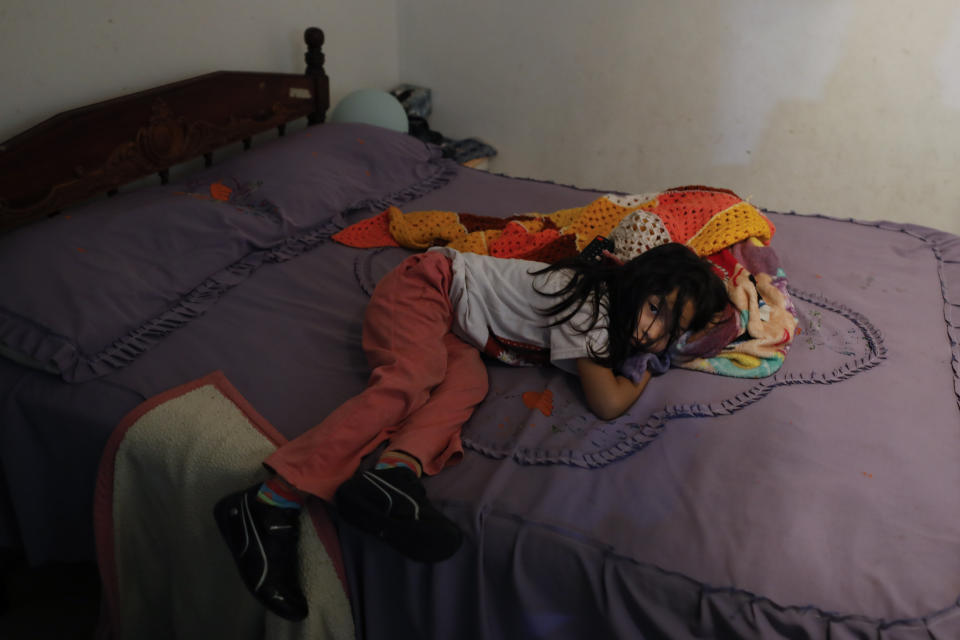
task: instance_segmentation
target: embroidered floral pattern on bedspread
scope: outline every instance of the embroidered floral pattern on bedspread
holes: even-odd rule
[[[546,414],[531,407],[524,397],[526,376],[521,379],[511,368],[499,367],[490,369],[490,393],[464,430],[463,439],[465,447],[493,458],[509,458],[524,464],[567,464],[589,468],[601,467],[640,450],[655,440],[671,420],[733,414],[759,401],[778,389],[798,385],[836,383],[876,366],[886,358],[886,348],[879,330],[862,314],[818,296],[791,289],[801,322],[802,335],[816,335],[818,342],[832,346],[825,350],[798,349],[791,355],[788,370],[742,387],[731,397],[711,402],[698,402],[698,398],[688,398],[689,404],[669,404],[660,408],[634,409],[621,418],[610,422],[601,421],[586,410],[575,378],[546,369],[542,374],[543,387],[552,395],[551,413]]]

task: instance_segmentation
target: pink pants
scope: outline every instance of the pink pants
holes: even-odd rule
[[[301,490],[330,501],[337,487],[356,472],[362,458],[389,439],[389,449],[402,450],[420,459],[426,474],[434,474],[463,457],[459,430],[488,391],[487,372],[479,351],[452,334],[452,308],[448,294],[451,277],[450,259],[436,252],[413,255],[384,277],[375,289],[364,315],[362,344],[372,371],[365,390],[345,402],[307,432],[285,444],[265,460],[265,464]]]

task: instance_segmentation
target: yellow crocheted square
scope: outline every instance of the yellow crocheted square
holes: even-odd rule
[[[604,197],[596,200],[583,208],[581,214],[566,227],[561,229],[563,234],[571,233],[575,234],[578,251],[583,249],[591,241],[599,235],[606,236],[619,224],[624,217],[639,207],[623,207]]]
[[[756,208],[745,202],[741,202],[714,215],[687,243],[697,254],[703,256],[710,255],[741,241],[754,237],[766,244],[771,240],[772,230],[769,222]]]
[[[389,232],[401,246],[412,249],[426,249],[432,246],[445,245],[454,240],[467,234],[467,230],[459,221],[458,216],[455,212],[447,211],[420,211],[403,214],[397,209],[391,208],[389,218]]]

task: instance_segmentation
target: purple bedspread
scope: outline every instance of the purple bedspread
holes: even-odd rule
[[[471,535],[469,552],[430,570],[397,560],[374,542],[347,535],[348,557],[357,559],[359,600],[377,603],[384,615],[364,621],[369,637],[386,637],[395,620],[409,620],[408,632],[444,637],[455,629],[476,629],[476,638],[508,637],[519,628],[531,637],[631,637],[629,629],[644,629],[652,637],[953,637],[960,632],[960,518],[960,423],[956,390],[957,344],[952,316],[960,287],[960,238],[910,225],[869,224],[767,212],[779,230],[774,241],[790,279],[802,329],[780,373],[756,382],[676,370],[654,381],[628,416],[606,424],[584,411],[575,380],[557,371],[491,367],[491,394],[463,432],[471,456],[427,485]],[[551,415],[527,407],[520,399],[528,391],[553,393]],[[430,604],[393,597],[396,571],[417,599],[429,592]]]
[[[345,527],[342,533],[360,637],[557,638],[608,637],[960,637],[960,426],[954,305],[960,301],[960,238],[920,227],[768,212],[778,231],[773,242],[789,278],[802,330],[779,373],[752,381],[675,369],[653,381],[634,409],[617,421],[599,422],[586,410],[575,379],[554,369],[519,369],[490,363],[491,394],[464,429],[464,462],[427,481],[428,493],[463,526],[468,541],[453,560],[434,566],[417,565]],[[89,509],[99,452],[120,417],[143,399],[217,369],[287,438],[303,432],[365,383],[367,372],[359,346],[361,312],[375,281],[408,253],[399,249],[360,251],[326,240],[330,232],[368,215],[386,200],[376,198],[296,230],[313,233],[311,245],[285,259],[264,261],[197,315],[115,370],[71,385],[50,374],[0,362],[3,399],[0,461],[20,537],[34,562],[93,557]],[[482,173],[430,157],[419,160],[439,170],[429,188],[390,192],[403,209],[453,209],[486,215],[552,210],[589,203],[599,192]],[[528,392],[551,402],[529,408]]]

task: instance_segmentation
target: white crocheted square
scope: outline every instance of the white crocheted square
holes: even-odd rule
[[[654,214],[643,210],[637,210],[627,215],[611,233],[610,238],[614,243],[615,247],[613,252],[616,257],[623,261],[627,261],[654,247],[669,243],[672,239],[660,218]]]

